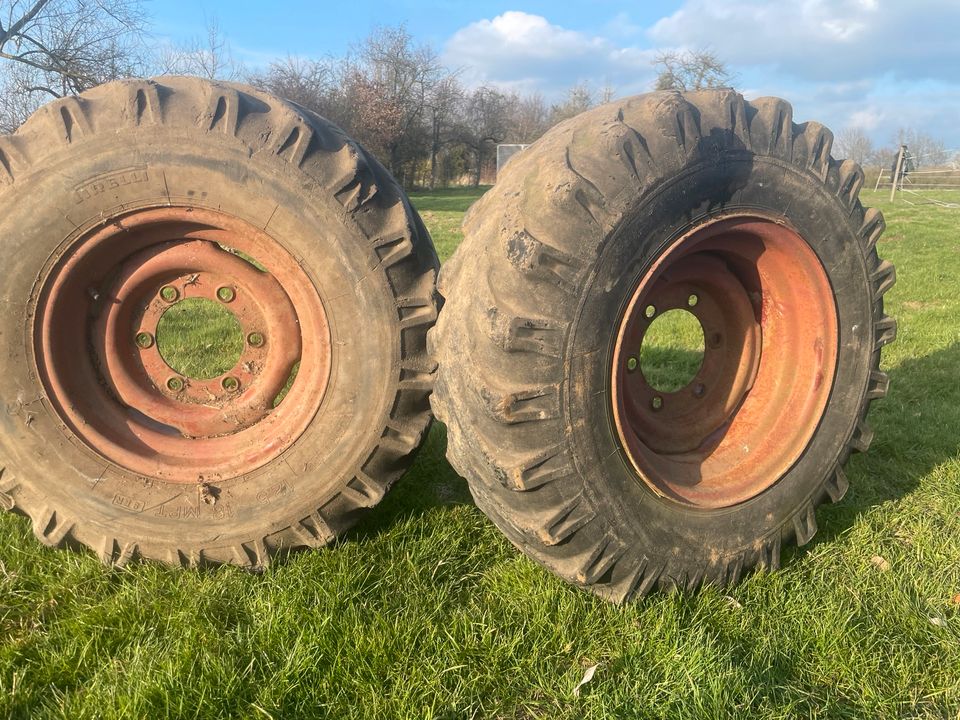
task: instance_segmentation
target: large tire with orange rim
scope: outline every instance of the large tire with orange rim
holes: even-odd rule
[[[175,564],[230,563],[260,570],[279,549],[326,545],[378,501],[409,464],[431,421],[428,402],[434,367],[425,352],[426,333],[436,317],[435,281],[438,263],[428,235],[397,184],[380,165],[328,121],[250,87],[171,77],[113,83],[46,106],[13,135],[0,138],[0,250],[4,256],[0,322],[0,505],[31,516],[36,536],[47,545],[86,544],[110,565],[143,556]],[[169,361],[158,335],[171,310],[198,301],[227,311],[240,336],[238,355],[212,374],[192,376]]]
[[[867,450],[872,434],[865,420],[871,401],[885,395],[888,377],[879,370],[880,348],[895,337],[896,323],[883,313],[882,296],[894,282],[894,268],[875,253],[884,219],[857,200],[864,175],[855,163],[831,158],[831,132],[817,123],[794,124],[789,104],[769,97],[748,102],[731,90],[653,93],[606,105],[561,124],[510,163],[493,189],[472,208],[465,222],[465,240],[439,277],[446,303],[430,343],[440,365],[433,410],[448,427],[448,457],[469,480],[476,502],[516,545],[556,574],[611,600],[622,601],[652,588],[734,583],[750,567],[778,567],[783,542],[807,543],[816,531],[815,508],[825,500],[839,501],[848,485],[842,468],[851,452]],[[703,332],[704,348],[698,371],[685,386],[665,392],[646,378],[639,360],[647,331],[663,312],[681,309],[695,315]]]

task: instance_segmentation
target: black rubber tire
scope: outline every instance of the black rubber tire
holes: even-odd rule
[[[0,137],[0,248],[5,262],[0,297],[0,506],[32,517],[34,533],[47,546],[86,544],[107,564],[122,564],[137,556],[179,565],[230,563],[259,571],[278,549],[326,546],[376,503],[408,467],[431,422],[429,400],[435,366],[426,353],[426,334],[437,316],[436,276],[439,264],[428,234],[398,185],[377,161],[322,117],[250,87],[165,76],[157,80],[115,82],[45,106],[12,136]],[[128,209],[172,204],[226,212],[274,235],[318,287],[331,329],[332,369],[326,396],[306,430],[279,456],[248,474],[218,481],[218,503],[204,503],[195,488],[136,475],[99,456],[73,437],[47,400],[32,363],[32,314],[46,262],[83,229],[104,225]],[[125,177],[131,166],[144,172]]]
[[[447,301],[429,341],[440,366],[432,408],[448,428],[448,458],[468,480],[477,504],[519,549],[559,576],[617,603],[656,587],[696,588],[703,583],[732,584],[753,566],[778,567],[782,542],[807,543],[816,531],[815,507],[826,499],[840,500],[848,485],[841,468],[851,452],[867,450],[872,434],[864,420],[871,401],[886,394],[887,378],[879,369],[880,348],[895,338],[896,323],[883,313],[882,296],[894,282],[893,266],[879,260],[874,246],[885,225],[879,211],[863,209],[857,197],[864,177],[856,163],[831,159],[831,133],[818,123],[793,124],[791,106],[778,98],[747,101],[731,90],[641,95],[595,109],[559,125],[509,164],[492,189],[471,210],[464,224],[466,239],[440,273],[440,291]],[[663,499],[641,482],[624,453],[613,424],[609,389],[615,328],[637,280],[669,242],[695,226],[741,208],[760,209],[797,228],[823,262],[835,295],[840,323],[836,380],[819,426],[800,460],[776,483],[752,499],[721,510],[702,510]]]

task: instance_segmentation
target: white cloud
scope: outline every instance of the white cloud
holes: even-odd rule
[[[648,35],[659,44],[692,47],[710,46],[721,57],[736,65],[771,66],[795,78],[824,81],[878,77],[889,74],[899,79],[936,79],[951,83],[960,83],[957,69],[960,52],[957,34],[960,23],[960,4],[955,0],[889,0],[881,4],[878,0],[795,0],[791,2],[770,2],[763,0],[687,0],[679,10],[655,23]]]
[[[862,127],[878,145],[891,143],[899,127],[911,127],[944,140],[949,147],[960,147],[960,44],[956,36],[960,25],[960,0],[684,0],[679,9],[644,29],[621,13],[595,25],[604,29],[591,34],[561,26],[539,15],[513,11],[465,25],[448,40],[443,58],[450,67],[463,68],[463,78],[470,85],[489,84],[510,90],[542,92],[553,102],[577,82],[587,82],[596,90],[609,83],[620,96],[651,90],[656,73],[651,63],[659,50],[709,48],[737,74],[737,84],[748,98],[774,94],[794,104],[796,122],[817,119],[838,132],[850,126]]]
[[[596,88],[609,83],[621,94],[641,91],[648,87],[655,74],[651,65],[653,52],[633,47],[619,47],[607,38],[568,29],[551,23],[544,17],[519,11],[509,11],[493,18],[476,21],[457,31],[447,43],[444,52],[444,61],[452,67],[463,68],[464,78],[473,85],[488,84],[508,89],[538,90],[553,99],[577,82],[586,82]]]

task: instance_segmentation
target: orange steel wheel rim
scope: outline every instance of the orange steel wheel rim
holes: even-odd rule
[[[832,387],[837,359],[838,327],[835,300],[826,272],[810,245],[790,227],[762,216],[726,217],[706,224],[672,242],[638,283],[620,323],[613,357],[612,396],[614,420],[623,449],[640,478],[657,494],[683,504],[708,509],[728,507],[756,496],[778,481],[802,455],[817,428]],[[687,309],[699,320],[705,336],[702,366],[688,385],[674,392],[659,392],[648,383],[638,362],[645,335],[652,322],[669,309]]]
[[[319,292],[293,257],[268,234],[231,215],[199,208],[167,207],[134,210],[86,233],[71,243],[43,280],[33,327],[34,362],[50,403],[69,433],[108,461],[137,475],[183,483],[222,480],[248,473],[276,458],[299,438],[318,411],[327,386],[331,365],[330,334]],[[244,342],[239,361],[223,374],[207,380],[182,376],[166,363],[157,344],[157,328],[163,313],[180,302],[198,298],[218,303],[234,315],[242,329]],[[297,367],[297,379],[282,402],[275,403]],[[244,256],[264,263],[265,271],[248,262]]]

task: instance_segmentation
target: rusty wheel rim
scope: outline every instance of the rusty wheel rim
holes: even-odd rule
[[[318,411],[328,384],[331,360],[329,327],[318,290],[294,258],[273,237],[235,217],[212,210],[183,207],[146,208],[121,215],[75,239],[42,280],[32,338],[37,371],[51,405],[70,434],[111,463],[141,476],[182,483],[227,479],[251,472],[280,455],[300,437]],[[161,354],[156,331],[164,313],[181,302],[197,299],[215,302],[231,312],[242,329],[244,343],[240,358],[232,368],[211,379],[187,377],[174,370]],[[296,378],[283,401],[276,403],[296,370]]]
[[[809,244],[793,229],[767,218],[756,215],[719,218],[673,241],[639,282],[621,320],[614,349],[611,387],[614,420],[625,454],[644,483],[661,496],[680,503],[708,509],[723,508],[751,499],[776,483],[802,455],[820,422],[832,387],[837,357],[837,311],[833,293],[823,266]],[[684,309],[696,317],[704,332],[704,353],[700,369],[686,386],[674,392],[659,392],[646,381],[638,360],[647,330],[659,316],[671,309]]]

